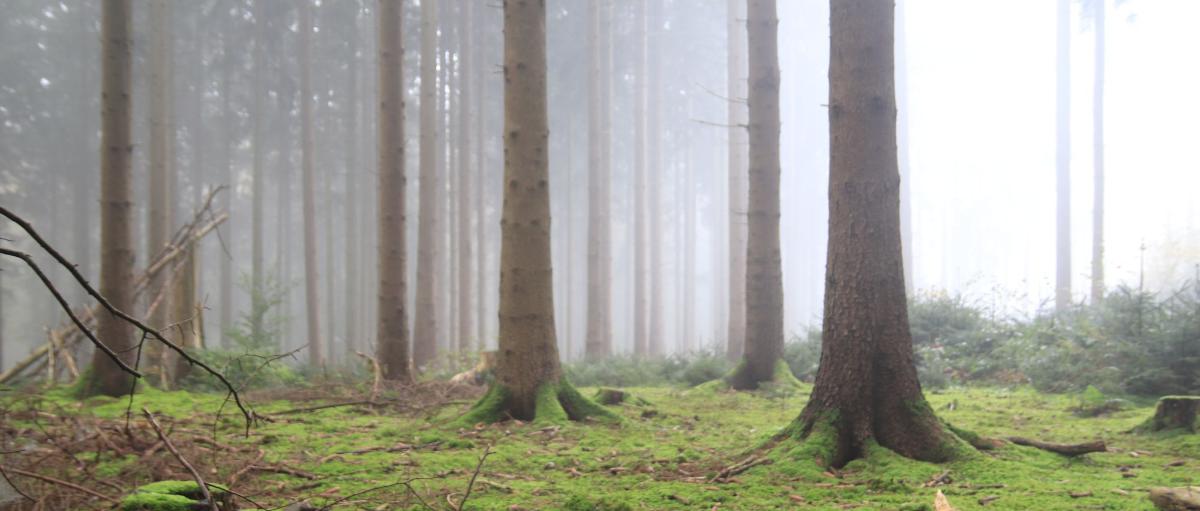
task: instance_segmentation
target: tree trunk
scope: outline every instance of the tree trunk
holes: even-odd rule
[[[310,363],[318,367],[323,366],[325,351],[320,329],[320,310],[318,298],[318,285],[316,225],[314,197],[313,132],[311,78],[311,58],[312,8],[310,0],[303,0],[300,6],[300,67],[301,161],[303,185],[303,207],[305,290],[307,337]]]
[[[264,47],[269,30],[265,23],[265,9],[262,2],[257,2],[253,6],[256,32],[254,44],[252,80],[252,174],[252,198],[251,243],[252,247],[251,266],[251,338],[260,343],[263,337],[262,312],[265,306],[263,300],[265,291],[263,287],[264,277],[264,213],[265,175],[264,160],[266,140],[262,118],[264,114],[263,103],[266,94],[263,71],[267,64]]]
[[[1056,187],[1057,199],[1056,224],[1056,310],[1060,312],[1067,310],[1072,303],[1071,288],[1071,237],[1070,150],[1070,0],[1058,0],[1056,87]]]
[[[169,241],[173,224],[174,197],[171,175],[173,171],[171,144],[174,135],[170,120],[170,61],[172,50],[170,28],[170,4],[165,0],[153,0],[150,4],[151,43],[149,57],[149,94],[148,117],[149,133],[148,148],[149,152],[147,230],[145,254],[158,254]],[[149,316],[149,324],[156,328],[164,328],[170,321],[170,292],[164,296],[165,303]],[[170,285],[166,274],[155,277],[150,286],[148,296],[153,297],[159,295],[159,290]]]
[[[410,365],[406,310],[407,286],[405,240],[405,192],[403,116],[402,41],[402,3],[390,0],[379,0],[377,53],[378,57],[378,120],[377,124],[379,181],[379,240],[378,244],[379,272],[378,306],[379,314],[377,329],[378,358],[385,379],[406,382],[412,381]]]
[[[437,227],[434,223],[437,209],[437,146],[436,141],[437,111],[437,71],[436,67],[437,35],[437,1],[421,2],[420,94],[419,175],[419,222],[418,226],[416,310],[414,318],[413,353],[413,363],[419,371],[436,357],[437,329],[437,310],[434,302],[435,250]]]
[[[358,130],[359,86],[358,67],[359,61],[358,30],[361,8],[357,0],[351,4],[354,12],[353,23],[356,28],[355,33],[348,41],[348,78],[344,125],[346,136],[344,143],[345,168],[344,183],[346,198],[344,205],[345,234],[346,238],[344,257],[345,279],[344,286],[345,348],[348,360],[352,359],[353,352],[363,350],[358,330],[359,318],[359,266],[356,261],[358,251],[364,246],[360,241],[359,228],[357,180],[361,171],[358,164]],[[382,42],[385,36],[382,19],[378,28],[378,36]],[[384,53],[380,52],[380,68],[384,66]],[[379,4],[384,10],[389,2],[384,0]],[[390,32],[386,37],[394,37]],[[380,94],[384,90],[381,83]],[[395,87],[399,93],[400,86]]]
[[[459,186],[458,195],[458,293],[457,320],[458,324],[457,349],[460,353],[476,350],[473,340],[472,318],[473,312],[471,302],[473,293],[471,268],[473,248],[471,230],[473,208],[477,207],[472,198],[472,124],[473,120],[472,85],[475,79],[472,59],[473,33],[474,29],[473,14],[476,2],[460,3],[458,34],[459,42],[459,113],[457,133],[459,137],[457,174]]]
[[[133,269],[135,258],[132,233],[133,212],[130,158],[132,143],[130,135],[131,88],[131,36],[129,28],[132,12],[130,0],[104,0],[102,7],[101,31],[102,49],[101,134],[100,218],[101,222],[101,266],[99,290],[117,310],[130,311],[133,305]],[[84,387],[84,393],[116,396],[130,391],[132,379],[101,351],[94,350],[92,366],[92,379]],[[135,353],[132,326],[111,314],[100,314],[97,319],[97,337],[121,357],[126,364],[133,364]]]
[[[1104,143],[1105,30],[1105,1],[1096,0],[1091,3],[1094,10],[1095,61],[1093,84],[1093,159],[1094,169],[1093,212],[1091,301],[1094,305],[1103,301],[1105,290],[1104,251],[1104,214],[1105,192],[1104,163],[1105,156]]]
[[[646,131],[648,137],[646,153],[648,208],[649,251],[648,264],[651,269],[650,290],[648,351],[651,356],[660,356],[664,354],[664,316],[663,312],[665,287],[662,283],[662,210],[661,174],[663,170],[661,153],[662,129],[662,44],[663,0],[647,0],[647,24],[647,50],[648,68],[647,85],[648,89]]]
[[[633,121],[634,127],[633,137],[634,149],[633,163],[634,213],[634,299],[633,307],[634,321],[634,354],[642,358],[649,354],[648,329],[648,296],[651,273],[647,259],[648,235],[646,221],[646,188],[647,184],[646,139],[647,87],[648,67],[647,52],[648,48],[646,3],[636,1],[634,29],[637,47],[634,66],[636,75]],[[571,201],[568,197],[568,208]]]
[[[743,102],[747,96],[747,52],[745,0],[727,0],[727,29],[728,35],[727,58],[727,112],[729,128],[728,157],[728,236],[729,240],[728,323],[726,357],[732,361],[742,358],[745,343],[746,321],[746,252],[747,248],[748,172],[747,108]]]
[[[904,456],[929,461],[942,461],[953,455],[953,435],[946,433],[923,398],[915,367],[908,321],[900,237],[899,204],[900,187],[896,148],[896,108],[894,96],[893,4],[874,0],[831,0],[831,43],[829,115],[830,141],[829,237],[821,361],[811,399],[794,424],[782,434],[810,438],[811,444],[832,446],[829,452],[820,453],[822,463],[838,467],[865,454],[872,441]],[[829,441],[813,441],[811,437],[825,434]]]
[[[610,191],[611,183],[611,113],[609,109],[612,59],[610,39],[612,6],[610,0],[589,1],[589,65],[588,88],[589,123],[589,176],[588,283],[586,357],[591,360],[603,359],[611,355],[611,305],[610,301],[611,257]]]
[[[222,54],[226,61],[222,63],[221,80],[221,117],[222,121],[221,168],[225,173],[224,185],[230,188],[222,193],[222,207],[234,217],[232,197],[235,193],[235,174],[232,160],[233,126],[233,114],[230,99],[232,92],[230,85],[231,64],[228,60],[232,51],[228,38],[223,39]],[[220,347],[231,348],[231,341],[228,337],[227,333],[234,323],[233,314],[233,275],[232,254],[236,253],[230,222],[225,222],[219,228],[220,239],[223,243],[223,250],[220,254],[220,281],[219,288],[220,302],[219,308],[220,320]]]
[[[489,293],[488,280],[489,273],[487,263],[489,225],[494,225],[487,222],[488,194],[486,190],[488,162],[486,158],[485,148],[484,127],[488,120],[485,97],[489,88],[484,86],[487,77],[493,74],[491,64],[484,57],[483,50],[486,40],[482,40],[471,48],[475,56],[473,60],[475,64],[475,110],[478,114],[478,118],[473,127],[475,132],[476,170],[476,222],[477,226],[475,272],[477,276],[476,285],[476,336],[479,349],[484,350],[488,348],[487,333],[489,318],[487,311]],[[494,9],[480,9],[478,21],[480,35],[487,33],[486,15]]]
[[[503,210],[501,225],[500,331],[495,380],[489,391],[460,422],[467,423],[496,421],[507,417],[554,422],[583,419],[589,416],[612,417],[610,413],[581,396],[563,377],[556,344],[552,287],[548,153],[549,132],[547,115],[545,2],[510,0],[504,3],[504,31],[505,120],[504,127],[505,169]]]
[[[779,96],[780,76],[778,62],[776,0],[749,0],[747,11],[748,54],[749,60],[749,188],[747,218],[746,313],[746,337],[742,362],[729,381],[735,389],[755,389],[760,383],[773,380],[782,355],[783,343],[783,295],[779,224],[780,210],[780,166],[779,145],[780,129]]]

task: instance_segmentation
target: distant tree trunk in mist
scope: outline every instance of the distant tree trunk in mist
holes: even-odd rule
[[[930,461],[943,461],[953,455],[953,436],[945,431],[923,397],[914,362],[903,277],[899,211],[900,185],[896,147],[896,110],[894,86],[893,4],[876,0],[831,0],[831,42],[829,114],[830,134],[829,236],[821,362],[811,397],[803,412],[782,435],[806,438],[815,445],[830,445],[821,462],[838,468],[866,454],[873,442],[907,457]],[[755,102],[751,100],[751,115],[753,124]]]
[[[459,5],[458,21],[459,61],[458,66],[459,74],[458,127],[457,132],[459,139],[457,146],[458,155],[457,180],[459,186],[457,216],[458,246],[457,327],[457,352],[474,351],[471,301],[473,293],[471,283],[472,244],[471,228],[473,208],[477,206],[472,199],[471,182],[473,178],[472,167],[472,120],[473,105],[471,96],[474,70],[472,66],[473,27],[473,12],[476,2],[464,2]]]
[[[175,331],[177,344],[193,351],[204,348],[203,330],[204,322],[203,311],[196,306],[200,290],[201,261],[198,243],[189,249],[180,266],[172,286],[173,292],[171,317],[173,322],[183,321]],[[194,88],[191,100],[191,116],[189,128],[192,161],[190,165],[193,208],[199,208],[203,193],[203,181],[204,157],[206,150],[204,139],[205,70],[204,59],[204,39],[197,21],[193,21],[192,33],[194,58],[190,79]],[[185,378],[193,367],[191,363],[173,353],[168,357],[172,362],[171,381],[176,383]],[[183,204],[183,188],[176,186],[177,201]],[[180,182],[181,173],[176,173],[176,183]]]
[[[749,151],[747,229],[746,306],[746,337],[742,362],[729,381],[732,387],[739,389],[755,389],[763,382],[773,380],[783,350],[783,295],[779,224],[780,212],[780,124],[779,99],[780,75],[778,63],[776,1],[772,0],[749,0],[747,11],[749,82]]]
[[[586,355],[589,360],[602,359],[611,355],[611,221],[610,217],[611,161],[611,132],[610,91],[612,62],[611,45],[611,15],[612,5],[610,0],[595,0],[589,3],[589,64],[588,87],[589,125],[588,135],[589,145],[588,289]]]
[[[478,114],[478,118],[473,125],[476,157],[476,218],[476,259],[475,263],[476,285],[476,340],[478,348],[482,350],[487,348],[487,333],[488,319],[487,308],[489,292],[488,282],[487,259],[488,247],[487,242],[488,226],[494,224],[487,221],[488,194],[485,190],[488,165],[485,152],[486,144],[483,127],[488,119],[485,108],[490,103],[484,100],[488,88],[483,86],[487,76],[492,74],[493,65],[483,58],[484,38],[486,24],[486,15],[495,9],[485,9],[478,10],[477,23],[481,41],[472,46],[475,79],[473,85],[476,91],[473,97],[475,102],[474,109]]]
[[[729,127],[728,168],[728,234],[729,242],[728,323],[726,357],[731,360],[739,360],[743,354],[746,329],[746,246],[748,198],[748,174],[747,106],[744,101],[747,96],[747,52],[745,0],[727,0],[727,30],[728,34],[727,57],[727,114]]]
[[[437,1],[421,2],[420,92],[419,175],[419,216],[416,278],[417,282],[413,342],[413,363],[419,371],[437,356],[437,308],[434,302],[436,265],[434,259],[438,233],[434,222],[438,206],[437,175],[437,92],[437,70],[436,63],[437,41]]]
[[[696,201],[696,162],[693,151],[695,147],[687,147],[687,164],[684,168],[680,186],[683,193],[683,226],[681,295],[682,303],[683,345],[686,351],[695,351],[699,346],[699,340],[696,334],[695,304],[696,278],[695,257]]]
[[[650,288],[648,350],[651,356],[664,355],[664,316],[663,312],[665,287],[662,283],[662,242],[663,238],[661,202],[662,162],[661,152],[662,132],[662,40],[663,0],[647,0],[647,56],[648,64],[647,87],[648,91],[646,129],[647,139],[646,158],[646,172],[648,203],[648,265],[650,269],[650,280],[647,284]]]
[[[379,270],[377,344],[378,357],[386,379],[407,382],[412,380],[409,352],[406,303],[407,289],[405,238],[405,163],[403,110],[404,88],[402,74],[403,49],[402,26],[403,18],[401,1],[379,0],[377,18],[378,87],[377,136],[379,183],[378,193],[379,237],[378,246]]]
[[[895,18],[896,98],[898,105],[898,122],[897,133],[898,161],[901,183],[900,210],[901,236],[906,294],[912,295],[915,290],[913,251],[911,184],[912,171],[910,166],[908,126],[910,107],[908,99],[907,46],[905,7],[907,0],[897,0],[896,5]]]
[[[104,0],[102,4],[101,33],[102,82],[101,99],[101,174],[100,179],[101,265],[99,291],[116,308],[125,311],[133,310],[133,269],[135,258],[132,231],[133,222],[132,179],[130,161],[132,142],[130,134],[131,91],[131,38],[129,23],[133,16],[130,0]],[[84,393],[116,396],[131,390],[131,378],[100,350],[94,350],[91,377],[84,385]],[[97,333],[99,340],[120,356],[128,364],[132,364],[135,356],[132,326],[112,314],[98,314],[97,319]]]
[[[148,121],[149,131],[148,150],[149,154],[146,253],[148,258],[152,258],[168,244],[174,222],[174,198],[172,154],[174,131],[170,118],[171,102],[170,86],[171,80],[172,37],[170,33],[171,5],[167,0],[153,0],[149,3],[150,13],[151,44],[149,50],[149,90]],[[149,324],[156,328],[161,328],[172,322],[170,302],[171,294],[168,290],[163,296],[161,303],[150,316]],[[168,272],[160,272],[149,287],[149,302],[153,302],[162,289],[171,285]],[[150,353],[160,353],[156,348]]]
[[[1056,71],[1056,175],[1057,202],[1056,223],[1056,310],[1060,312],[1067,310],[1072,304],[1071,243],[1070,152],[1070,0],[1058,0],[1057,22]]]
[[[1095,57],[1093,87],[1093,151],[1094,173],[1092,261],[1091,303],[1096,304],[1103,302],[1105,291],[1104,250],[1104,214],[1105,192],[1104,161],[1105,157],[1104,122],[1105,48],[1105,0],[1093,0],[1092,5],[1094,12],[1093,20],[1095,41],[1094,47]]]
[[[301,124],[301,160],[303,187],[303,209],[305,288],[307,337],[310,363],[319,367],[325,364],[325,353],[320,326],[320,311],[318,293],[317,247],[316,232],[313,149],[314,141],[313,132],[311,77],[311,52],[312,8],[310,0],[302,0],[300,7],[300,102]]]
[[[222,44],[222,54],[225,61],[221,65],[221,157],[221,168],[225,173],[224,183],[229,188],[222,192],[222,208],[233,216],[233,198],[235,194],[236,178],[232,162],[233,126],[233,115],[230,99],[232,92],[230,85],[230,77],[232,64],[228,61],[231,57],[232,49],[226,37]],[[231,229],[228,221],[218,227],[224,249],[220,254],[220,271],[219,298],[220,330],[219,335],[221,348],[231,348],[231,341],[228,337],[227,333],[234,323],[233,314],[233,277],[232,254],[236,253]]]
[[[647,259],[648,229],[646,223],[646,192],[647,180],[646,143],[647,87],[648,67],[647,52],[648,48],[646,2],[640,1],[635,3],[634,37],[636,44],[634,70],[636,78],[633,118],[633,144],[634,148],[633,163],[634,213],[634,294],[633,301],[634,355],[643,357],[649,354],[648,329],[648,297],[651,272]],[[568,208],[571,201],[568,196]]]
[[[504,138],[505,156],[504,196],[501,226],[500,329],[495,381],[488,392],[461,421],[466,423],[491,422],[511,418],[528,421],[539,419],[552,422],[583,419],[589,416],[610,416],[607,411],[582,397],[563,377],[556,346],[551,258],[551,229],[548,158],[549,132],[547,114],[545,2],[512,0],[504,3],[504,46],[505,106]]]
[[[357,32],[348,41],[348,77],[344,125],[346,137],[343,148],[345,159],[344,186],[346,190],[346,199],[343,206],[346,242],[344,246],[345,292],[345,347],[347,359],[351,359],[355,351],[363,349],[358,329],[360,282],[357,254],[365,245],[360,242],[357,181],[361,172],[358,163],[359,148],[358,143],[359,74],[358,39]],[[377,31],[379,41],[383,42],[385,37],[394,37],[394,32],[385,33],[384,19],[380,19]],[[356,0],[351,4],[354,11],[353,23],[357,30],[362,8]],[[392,64],[383,51],[379,51],[379,68]],[[385,4],[396,3],[382,0],[378,3],[382,10],[389,10]],[[382,104],[384,89],[381,81],[380,94]],[[387,112],[384,107],[380,106],[380,113]],[[394,27],[387,27],[392,30],[399,31]],[[388,16],[397,14],[389,11]],[[399,49],[391,49],[393,54]],[[384,139],[382,132],[378,138]],[[381,183],[380,192],[384,189]]]
[[[262,340],[263,332],[262,315],[266,305],[263,301],[264,295],[264,217],[265,173],[264,162],[266,139],[263,123],[264,110],[263,103],[266,93],[263,71],[267,64],[265,53],[265,46],[268,30],[265,21],[265,10],[262,2],[256,2],[253,7],[255,23],[255,32],[252,77],[252,111],[251,115],[252,129],[252,208],[251,243],[252,247],[251,268],[251,337],[257,342]],[[281,285],[287,285],[280,281]]]

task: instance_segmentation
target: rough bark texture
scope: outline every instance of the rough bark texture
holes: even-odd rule
[[[663,5],[661,0],[647,0],[647,49],[648,67],[647,86],[648,90],[646,132],[648,136],[646,154],[646,174],[648,198],[649,249],[648,264],[653,270],[650,285],[648,351],[651,356],[660,356],[664,354],[664,319],[663,310],[665,286],[661,285],[662,249],[661,181],[662,161],[661,153],[662,131],[662,72],[661,68],[662,54],[661,32]]]
[[[728,381],[735,389],[755,389],[760,383],[773,379],[783,346],[783,295],[779,224],[780,212],[780,164],[779,147],[780,127],[779,100],[780,73],[778,63],[776,1],[772,0],[749,0],[747,18],[749,70],[749,188],[747,218],[746,315],[745,345],[741,364]]]
[[[464,422],[496,421],[510,416],[517,419],[546,421],[579,420],[589,416],[612,417],[609,413],[580,395],[564,379],[559,361],[555,335],[550,240],[550,202],[549,198],[547,93],[546,89],[545,4],[543,0],[506,0],[504,4],[504,48],[505,108],[504,137],[505,164],[504,199],[501,224],[500,330],[495,382],[488,392],[464,418]]]
[[[1200,427],[1197,417],[1200,412],[1200,396],[1168,396],[1160,398],[1153,417],[1137,428],[1140,432],[1154,432],[1172,430],[1181,430],[1194,433]]]
[[[378,359],[385,379],[411,382],[406,310],[407,282],[405,253],[405,160],[403,126],[402,33],[402,2],[391,0],[378,0],[378,104],[377,141],[379,181],[378,213],[379,217],[378,246],[379,270],[377,342]]]
[[[133,214],[130,156],[132,147],[130,133],[131,89],[131,60],[129,23],[132,17],[131,0],[103,0],[101,29],[102,47],[101,136],[100,216],[101,220],[101,266],[99,290],[115,308],[125,311],[132,310],[134,253],[132,232]],[[131,389],[131,377],[99,350],[93,356],[91,379],[82,389],[88,394],[119,395]],[[131,349],[134,344],[132,326],[109,313],[97,317],[97,338],[122,357],[127,364],[132,364],[135,354]]]
[[[611,114],[610,109],[612,57],[611,48],[611,0],[594,0],[589,3],[589,68],[588,91],[589,125],[588,135],[589,147],[588,283],[586,357],[592,360],[608,357],[611,353],[611,223],[610,219],[611,157]]]
[[[636,44],[634,68],[636,75],[633,122],[633,137],[634,153],[633,157],[634,219],[634,288],[633,305],[634,353],[638,356],[649,355],[648,328],[648,283],[651,277],[650,267],[647,263],[647,243],[646,194],[646,128],[648,63],[647,58],[647,19],[645,2],[636,2],[634,27]],[[571,222],[568,214],[568,229]],[[568,262],[571,253],[568,247]],[[572,201],[568,198],[568,209]]]
[[[896,113],[893,77],[893,4],[874,0],[831,0],[831,42],[829,115],[831,148],[829,236],[821,362],[809,403],[786,434],[808,437],[821,434],[833,438],[822,462],[838,467],[863,455],[870,441],[909,457],[937,462],[954,454],[954,436],[945,431],[923,398],[914,362],[909,329],[901,252],[899,216],[899,178],[896,149]]]
[[[1056,232],[1056,310],[1063,311],[1069,307],[1072,301],[1071,294],[1071,224],[1070,217],[1071,207],[1070,184],[1070,6],[1070,0],[1058,0],[1056,84]]]
[[[320,311],[318,293],[319,276],[318,271],[316,230],[313,149],[314,144],[313,133],[311,80],[311,56],[312,8],[309,0],[303,0],[300,7],[300,91],[301,133],[301,161],[303,185],[303,199],[302,212],[304,228],[304,253],[306,320],[309,357],[310,363],[316,366],[324,366],[325,352],[320,326]]]
[[[1094,168],[1093,207],[1092,266],[1091,291],[1091,303],[1097,304],[1103,301],[1105,290],[1104,251],[1104,233],[1105,173],[1104,128],[1105,43],[1105,9],[1106,1],[1092,1],[1095,43],[1094,48],[1095,59],[1093,85],[1093,162]]]
[[[457,293],[458,303],[456,308],[457,324],[456,349],[461,352],[474,350],[472,319],[473,312],[471,304],[473,289],[471,285],[472,242],[471,229],[473,208],[477,206],[472,199],[472,146],[471,129],[473,106],[471,99],[473,76],[471,48],[474,44],[472,11],[476,2],[463,2],[458,13],[459,62],[458,137],[457,152],[458,156],[457,175],[458,190],[457,225],[457,264],[458,280]]]
[[[416,297],[413,339],[413,363],[419,371],[436,357],[437,343],[437,308],[434,302],[435,286],[435,249],[437,232],[435,222],[437,203],[437,111],[437,73],[436,62],[437,40],[437,2],[421,2],[421,11],[419,162],[419,213],[416,282]]]
[[[727,57],[727,112],[729,128],[728,155],[728,251],[728,293],[728,322],[726,355],[731,361],[742,358],[745,343],[746,321],[746,249],[748,194],[747,185],[748,144],[746,127],[748,111],[744,101],[747,96],[747,46],[745,0],[728,0],[727,25],[728,36]]]

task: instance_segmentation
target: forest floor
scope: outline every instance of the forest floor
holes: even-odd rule
[[[1027,388],[958,388],[927,393],[938,415],[957,426],[991,437],[1023,436],[1058,443],[1105,439],[1109,451],[1073,458],[1010,444],[966,460],[940,465],[909,461],[880,448],[837,472],[822,470],[809,459],[796,459],[777,447],[766,462],[718,483],[712,476],[747,457],[748,451],[788,424],[801,411],[809,386],[793,396],[778,392],[739,393],[700,389],[644,388],[625,389],[645,402],[610,407],[625,419],[618,425],[584,423],[550,427],[516,422],[461,428],[450,425],[482,391],[473,387],[427,384],[412,390],[383,390],[379,406],[345,406],[307,411],[294,409],[364,399],[363,388],[330,386],[250,394],[255,412],[267,418],[246,432],[239,412],[228,403],[217,420],[224,395],[146,390],[132,399],[95,398],[80,402],[65,389],[0,393],[0,439],[7,478],[47,509],[109,509],[117,499],[140,485],[163,479],[191,480],[191,476],[160,441],[140,410],[152,411],[166,434],[208,482],[224,484],[265,509],[301,500],[338,509],[456,509],[469,486],[472,491],[463,509],[572,510],[930,509],[939,489],[957,509],[1153,509],[1146,495],[1151,487],[1197,485],[1200,478],[1200,435],[1138,435],[1125,433],[1153,414],[1153,402],[1132,403],[1127,409],[1097,418],[1078,418],[1069,411],[1079,396],[1042,394]],[[37,480],[31,473],[60,481]]]

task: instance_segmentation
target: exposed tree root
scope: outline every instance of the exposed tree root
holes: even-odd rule
[[[534,416],[531,421],[535,423],[560,424],[570,421],[581,421],[593,419],[609,422],[619,422],[619,417],[592,401],[584,397],[563,377],[557,381],[544,384],[536,391]],[[461,426],[470,426],[481,423],[493,423],[515,418],[511,414],[513,396],[509,389],[498,383],[494,383],[487,392],[458,422]]]
[[[1094,452],[1105,452],[1107,449],[1105,442],[1101,440],[1078,444],[1061,444],[1045,442],[1019,437],[1009,437],[1008,440],[1017,445],[1033,447],[1070,457],[1072,457]]]

